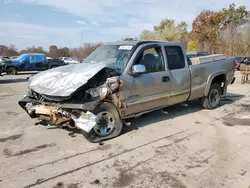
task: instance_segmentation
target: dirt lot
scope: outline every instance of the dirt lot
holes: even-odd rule
[[[189,106],[179,105],[168,108],[168,114],[161,111],[154,112],[132,121],[131,127],[125,127],[123,134],[119,137],[100,144],[91,144],[78,132],[73,133],[57,127],[36,125],[34,121],[17,105],[18,100],[22,98],[27,89],[27,78],[30,74],[22,74],[15,76],[8,76],[0,77],[0,188],[23,188],[34,187],[57,188],[96,188],[100,187],[111,188],[127,187],[140,188],[152,187],[159,188],[194,188],[198,187],[209,188],[225,187],[246,188],[250,187],[250,85],[240,85],[240,73],[237,73],[237,80],[235,84],[230,86],[228,96],[223,99],[219,108],[211,111],[202,109],[196,101],[188,103]]]

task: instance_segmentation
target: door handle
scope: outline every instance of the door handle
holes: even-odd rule
[[[169,76],[164,76],[166,77],[162,77],[162,82],[168,82],[170,80]]]

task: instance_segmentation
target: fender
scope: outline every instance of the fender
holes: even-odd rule
[[[227,70],[222,70],[215,72],[209,75],[209,76],[206,83],[204,94],[204,96],[207,96],[209,92],[210,87],[214,78],[217,76],[221,75],[225,75],[226,77],[226,81],[227,83]],[[225,84],[225,89],[226,87],[226,83]]]

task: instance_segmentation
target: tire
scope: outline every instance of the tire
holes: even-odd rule
[[[57,65],[52,65],[50,68],[50,69],[58,67]]]
[[[104,102],[97,106],[93,113],[96,115],[97,115],[97,123],[93,129],[88,133],[82,131],[83,136],[89,141],[93,143],[97,143],[103,141],[116,137],[120,134],[122,130],[123,124],[120,117],[118,112],[116,108],[113,104],[106,102]],[[102,128],[101,125],[102,123],[105,124],[103,121],[105,121],[108,119],[104,119],[108,117],[109,124],[113,125],[111,130],[109,131],[111,132],[105,131],[105,133],[108,132],[107,135],[105,135],[99,130],[109,130],[109,126],[106,126],[106,128]]]
[[[7,70],[7,74],[10,75],[16,75],[17,73],[17,68],[13,67],[9,67]]]
[[[206,109],[210,109],[208,110],[214,109],[219,106],[221,98],[222,90],[222,89],[219,84],[215,83],[213,83],[210,87],[210,89],[208,95],[202,98],[201,99],[200,101],[202,106]]]

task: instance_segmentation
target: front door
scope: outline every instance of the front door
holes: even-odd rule
[[[23,55],[22,58],[20,58],[17,64],[19,72],[20,71],[24,71],[29,70],[30,64],[30,60],[29,55]]]
[[[29,70],[36,70],[36,55],[30,55],[29,58],[29,68],[28,66]]]
[[[123,91],[126,91],[127,112],[126,116],[129,115],[151,110],[168,105],[169,92],[170,86],[169,77],[169,73],[166,69],[166,65],[163,54],[162,47],[158,45],[153,45],[151,44],[141,49],[141,50],[138,54],[139,58],[132,65],[140,64],[145,66],[146,72],[137,76],[127,75],[121,78],[125,82],[124,87],[125,87]]]

